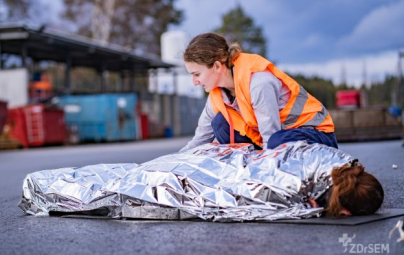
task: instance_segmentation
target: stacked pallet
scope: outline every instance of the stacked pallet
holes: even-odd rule
[[[0,135],[0,150],[16,149],[22,147],[22,145],[18,140],[11,137],[10,138],[9,132],[10,128],[6,125],[5,124],[3,131]]]

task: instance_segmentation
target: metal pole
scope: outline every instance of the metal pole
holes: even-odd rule
[[[120,73],[120,82],[119,86],[120,85],[118,89],[118,93],[119,91],[120,93],[124,91],[125,87],[124,89],[125,74],[124,70],[121,70]]]
[[[21,53],[22,59],[22,67],[25,68],[26,68],[27,60],[26,62],[27,58],[27,48],[26,44],[23,44]]]
[[[100,72],[99,73],[101,81],[101,87],[100,91],[101,93],[105,93],[106,91],[107,83],[106,85],[105,72],[106,68],[105,63],[102,63]]]
[[[2,43],[0,40],[0,71],[3,67],[2,56]]]
[[[71,69],[71,55],[70,50],[67,50],[66,53],[65,73],[65,78],[64,83],[65,93],[70,94],[71,92],[71,83],[70,79]]]
[[[402,63],[401,62],[403,58],[404,60],[404,51],[400,51],[399,53],[398,66],[398,86],[397,97],[398,105],[400,105],[403,109],[404,107],[404,83],[402,67]]]
[[[129,80],[130,78],[129,85],[129,90],[130,92],[134,92],[135,90],[135,82],[134,71],[134,67],[131,67],[130,72],[129,76],[130,74]]]
[[[178,74],[178,70],[176,69],[173,70],[174,81],[174,85],[173,104],[173,130],[174,136],[180,136],[181,134],[181,123],[180,106],[178,88],[178,79],[179,81]]]
[[[404,82],[403,73],[402,69],[401,60],[404,59],[404,50],[400,50],[402,51],[399,51],[398,68],[398,78],[397,76],[398,82],[398,102],[401,107],[402,111],[402,117],[401,119],[404,126]],[[404,147],[404,142],[403,145]]]

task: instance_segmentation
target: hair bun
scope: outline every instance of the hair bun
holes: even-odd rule
[[[230,67],[234,65],[234,61],[238,58],[242,51],[241,47],[237,42],[233,43],[229,46],[229,50],[228,51],[229,53],[227,66]]]
[[[353,161],[341,167],[333,169],[331,176],[332,176],[333,183],[338,186],[338,185],[346,179],[350,179],[350,181],[355,181],[356,177],[361,175],[364,171],[364,169],[363,165],[358,162],[358,160],[353,160]]]

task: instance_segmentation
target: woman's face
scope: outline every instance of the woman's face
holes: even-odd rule
[[[211,67],[213,68],[208,68],[207,66],[203,65],[193,62],[185,62],[185,66],[188,72],[192,75],[192,79],[193,83],[195,86],[199,85],[203,87],[206,92],[209,92],[215,88],[218,87],[218,83],[219,73],[215,71],[215,66]]]

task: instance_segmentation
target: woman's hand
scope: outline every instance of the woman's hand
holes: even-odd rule
[[[310,198],[308,202],[309,202],[309,203],[313,208],[320,207],[317,202],[316,202],[314,198]]]

